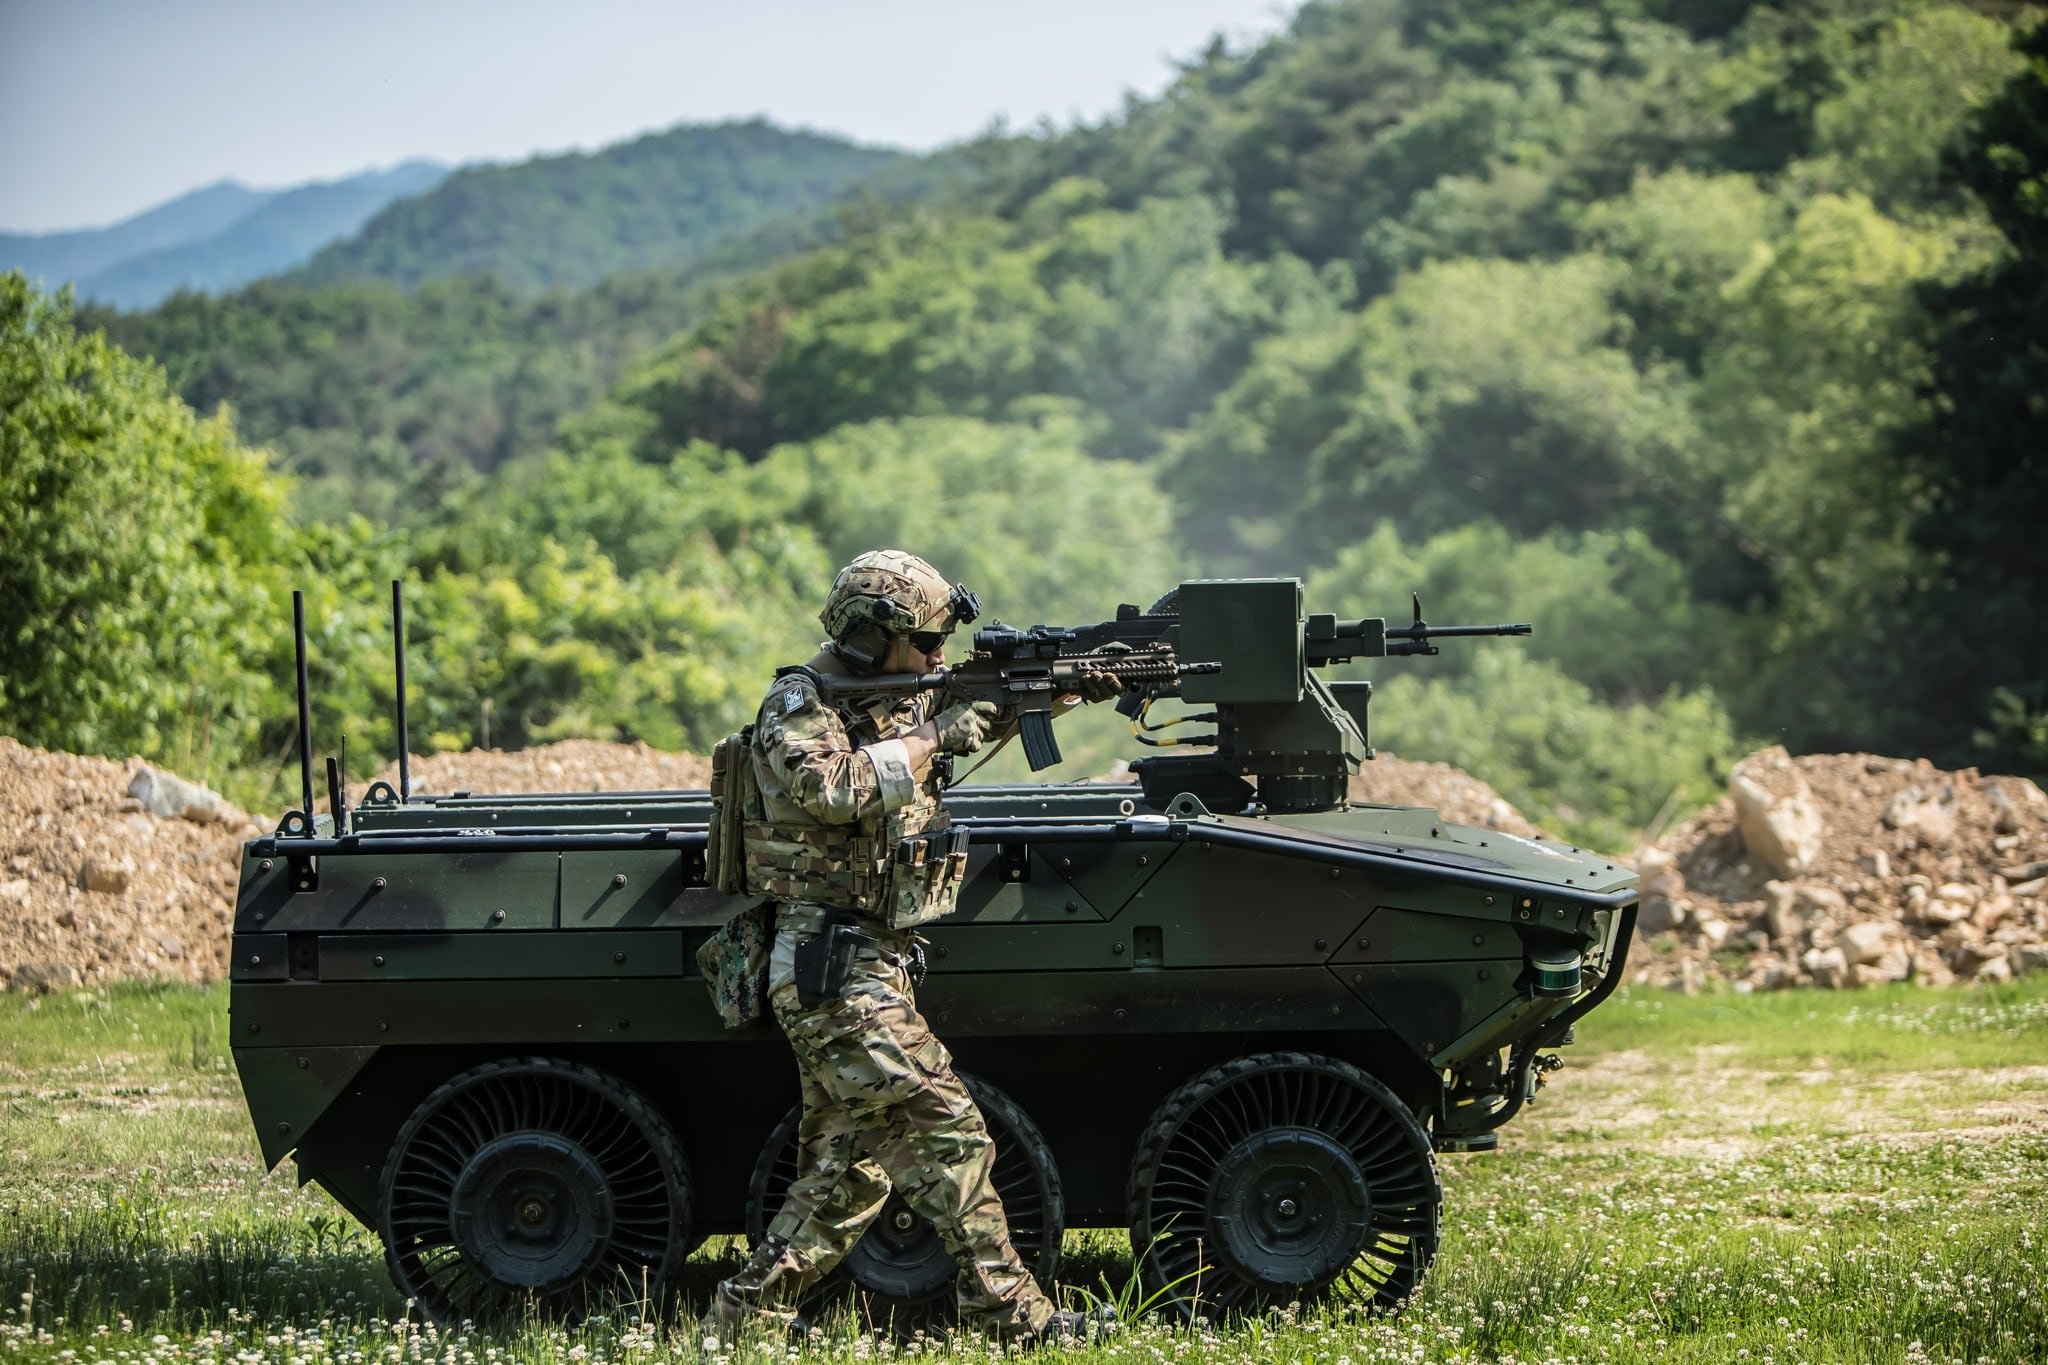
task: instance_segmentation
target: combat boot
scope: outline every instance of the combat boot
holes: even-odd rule
[[[700,1322],[700,1332],[729,1345],[748,1324],[777,1324],[799,1339],[808,1332],[809,1323],[791,1307],[799,1288],[785,1255],[789,1242],[769,1234],[758,1241],[747,1264],[732,1277],[716,1284],[709,1308]]]
[[[1117,1310],[1109,1304],[1099,1304],[1084,1310],[1056,1310],[1039,1329],[1017,1338],[1017,1344],[1024,1350],[1035,1350],[1064,1343],[1086,1343],[1115,1331],[1118,1320]]]

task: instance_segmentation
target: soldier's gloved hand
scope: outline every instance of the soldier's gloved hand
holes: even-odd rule
[[[1112,673],[1096,670],[1087,670],[1080,675],[1074,690],[1084,702],[1100,702],[1119,696],[1125,690],[1120,680]]]
[[[957,703],[940,714],[934,722],[939,750],[959,755],[971,754],[979,749],[987,738],[997,712],[995,703],[985,700]]]

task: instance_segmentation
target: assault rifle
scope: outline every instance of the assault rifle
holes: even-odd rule
[[[1181,663],[1168,640],[1154,639],[1137,645],[1110,638],[1076,651],[1082,630],[1039,625],[1022,630],[997,622],[974,632],[972,656],[962,664],[924,674],[906,673],[857,678],[828,676],[821,680],[826,698],[899,695],[942,690],[950,700],[990,701],[998,706],[998,723],[1016,722],[1030,768],[1037,772],[1063,759],[1051,726],[1057,697],[1079,691],[1083,674],[1106,673],[1118,678],[1128,699],[1176,696],[1183,676],[1221,673],[1221,662]]]

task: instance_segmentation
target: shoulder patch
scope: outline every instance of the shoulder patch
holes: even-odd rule
[[[785,739],[785,723],[801,726],[805,723],[797,718],[819,700],[815,685],[801,673],[792,672],[779,678],[764,698],[758,717],[761,730],[756,742],[764,749],[780,743]]]

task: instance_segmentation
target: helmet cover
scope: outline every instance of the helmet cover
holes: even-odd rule
[[[819,618],[831,640],[843,644],[864,631],[876,628],[894,634],[948,630],[959,621],[972,620],[978,607],[971,594],[950,584],[928,561],[900,550],[875,550],[858,556],[836,575]]]

